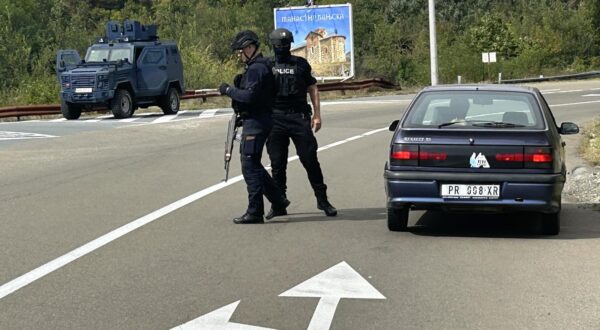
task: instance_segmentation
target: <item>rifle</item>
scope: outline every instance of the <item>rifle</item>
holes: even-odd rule
[[[236,101],[232,100],[232,107],[235,111],[229,121],[227,133],[225,143],[224,162],[225,176],[225,182],[227,182],[229,173],[229,165],[231,160],[233,149],[234,144],[237,134],[238,127],[241,126],[241,119],[239,115],[238,104]],[[234,86],[239,88],[242,77],[243,75],[239,74],[234,77]]]
[[[225,177],[224,181],[227,182],[229,174],[229,167],[232,156],[233,148],[235,140],[237,135],[237,131],[239,126],[239,119],[237,114],[233,113],[229,121],[225,143],[224,160]]]

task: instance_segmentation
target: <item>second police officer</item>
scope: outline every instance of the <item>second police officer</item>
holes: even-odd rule
[[[253,31],[245,30],[238,33],[231,44],[232,50],[238,52],[241,60],[246,66],[245,72],[240,76],[236,76],[234,87],[224,83],[219,87],[219,92],[232,98],[235,110],[242,120],[241,160],[242,164],[242,173],[247,186],[249,203],[245,213],[232,221],[239,224],[263,222],[264,208],[263,194],[272,204],[274,209],[284,209],[290,204],[261,163],[262,152],[266,141],[272,128],[271,105],[274,89],[274,80],[269,61],[262,56],[258,51],[260,44],[258,36]]]
[[[273,119],[274,125],[267,143],[267,149],[271,162],[273,178],[285,195],[287,187],[286,170],[290,138],[294,144],[301,163],[306,170],[308,178],[317,200],[317,208],[324,211],[327,216],[337,216],[337,211],[328,200],[323,175],[317,156],[318,145],[312,129],[316,132],[321,128],[320,102],[316,79],[311,74],[312,68],[305,58],[291,55],[291,44],[293,40],[293,34],[287,29],[279,28],[271,32],[269,36],[275,55],[273,62],[273,72],[277,89],[273,105]],[[288,214],[286,209],[274,206],[266,216],[267,220],[276,216]],[[313,111],[307,102],[307,92],[310,97]]]

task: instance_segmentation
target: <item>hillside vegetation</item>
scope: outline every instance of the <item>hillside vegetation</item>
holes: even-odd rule
[[[230,39],[241,29],[252,29],[258,32],[266,46],[266,37],[273,27],[273,8],[304,5],[304,0],[69,0],[0,0],[0,106],[20,104],[58,103],[58,87],[54,70],[56,50],[72,48],[82,53],[95,38],[104,34],[105,23],[109,20],[137,19],[144,24],[158,23],[160,38],[177,40],[183,56],[187,87],[192,88],[215,88],[222,81],[229,81],[240,68],[228,48]],[[454,83],[459,74],[464,82],[493,81],[499,71],[505,79],[588,71],[600,69],[600,0],[445,0],[436,2],[439,74],[439,83]],[[430,81],[428,11],[426,0],[350,0],[353,6],[355,65],[357,78],[383,77],[406,86],[428,85]],[[498,62],[487,66],[482,65],[481,52],[497,51]],[[333,4],[342,2],[322,0],[317,4]],[[271,50],[264,46],[262,51],[270,55]]]

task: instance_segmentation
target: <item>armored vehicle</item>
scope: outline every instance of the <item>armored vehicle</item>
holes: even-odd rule
[[[130,118],[138,107],[146,108],[153,105],[159,106],[165,114],[177,114],[180,104],[180,96],[185,90],[181,57],[175,41],[159,41],[156,25],[145,26],[134,20],[125,20],[122,24],[113,20],[107,23],[105,36],[98,38],[96,42],[89,47],[83,61],[76,50],[60,50],[57,54],[56,71],[61,88],[60,95],[62,115],[67,119],[78,119],[82,111],[105,108],[111,109],[115,118]]]

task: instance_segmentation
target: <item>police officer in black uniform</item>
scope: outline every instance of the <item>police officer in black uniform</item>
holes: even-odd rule
[[[329,203],[324,182],[323,176],[317,156],[318,145],[312,129],[316,132],[321,128],[320,102],[316,79],[311,75],[312,68],[304,58],[291,55],[290,49],[294,37],[288,29],[279,28],[271,32],[269,38],[275,53],[273,71],[277,90],[273,106],[273,117],[274,125],[267,143],[267,149],[272,165],[272,172],[273,178],[285,195],[286,189],[286,175],[289,141],[293,141],[300,160],[305,169],[317,200],[317,208],[324,211],[327,216],[337,216],[337,210]],[[266,218],[287,214],[287,210],[273,206]],[[310,96],[312,108],[307,103],[307,91]]]
[[[237,51],[241,59],[246,65],[245,72],[240,76],[236,76],[234,87],[224,83],[218,88],[221,95],[231,96],[235,111],[241,116],[243,129],[240,150],[241,154],[242,172],[247,185],[249,203],[246,213],[232,220],[237,224],[256,223],[263,223],[264,207],[263,194],[272,204],[272,208],[279,209],[284,209],[290,204],[261,163],[262,151],[273,125],[271,110],[274,90],[274,79],[269,60],[264,58],[258,51],[260,44],[258,37],[253,31],[245,30],[238,33],[232,42],[231,47],[233,51]]]

